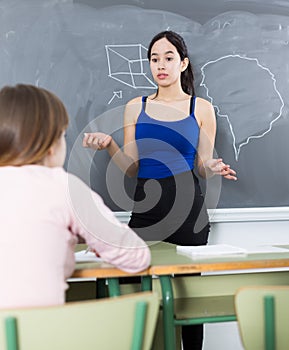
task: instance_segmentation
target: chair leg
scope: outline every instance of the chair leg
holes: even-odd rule
[[[265,315],[264,319],[265,325],[264,324],[265,336],[265,350],[275,350],[275,310],[274,297],[270,295],[268,295],[264,297],[264,315]]]
[[[7,350],[19,350],[18,343],[17,325],[17,321],[15,317],[7,317],[5,320],[6,341],[7,343]]]
[[[164,340],[165,350],[175,350],[176,346],[175,326],[174,323],[174,300],[173,291],[171,283],[170,276],[165,275],[163,276],[159,276],[162,291],[163,309],[163,320]]]
[[[144,291],[151,291],[152,289],[152,277],[150,276],[142,276],[141,279],[141,290]]]
[[[133,332],[133,344],[132,342],[131,350],[142,350],[144,334],[144,331],[146,319],[147,306],[147,302],[143,301],[141,301],[136,304],[135,320],[135,324]]]

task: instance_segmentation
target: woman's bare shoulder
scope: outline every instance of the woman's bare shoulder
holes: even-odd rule
[[[196,111],[196,113],[200,112],[201,113],[212,113],[214,111],[214,107],[213,107],[212,103],[205,99],[197,96],[195,105]]]
[[[142,106],[142,98],[143,97],[139,96],[128,101],[125,108],[125,115],[124,113],[125,124],[135,124],[137,120],[139,114],[140,114]]]
[[[205,99],[200,97],[197,97],[196,99],[195,110],[195,115],[200,124],[203,124],[204,122],[208,122],[215,119],[215,112],[212,103]]]
[[[200,107],[207,108],[212,108],[212,106],[211,102],[210,102],[207,100],[201,97],[196,97],[196,102]]]
[[[138,105],[142,102],[142,96],[137,96],[139,97],[136,97],[132,99],[127,102],[127,106],[131,106]]]

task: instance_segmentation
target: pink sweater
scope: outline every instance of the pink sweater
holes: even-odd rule
[[[72,273],[74,269],[74,248],[77,241],[77,234],[83,237],[89,246],[96,250],[103,260],[110,263],[127,272],[138,272],[148,267],[150,263],[150,252],[145,242],[136,235],[128,226],[120,223],[114,216],[113,212],[106,207],[100,197],[78,178],[66,172],[61,168],[51,168],[35,165],[28,165],[19,167],[0,167],[0,267],[0,308],[62,304],[65,300],[66,280]]]

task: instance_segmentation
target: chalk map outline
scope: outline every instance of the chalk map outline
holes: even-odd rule
[[[271,72],[269,68],[265,67],[261,64],[257,58],[243,56],[236,54],[231,54],[222,56],[217,59],[206,62],[201,68],[202,79],[200,85],[204,87],[206,91],[207,96],[214,107],[217,111],[217,115],[220,117],[226,118],[229,125],[229,128],[233,138],[233,145],[235,156],[235,160],[238,161],[240,152],[242,147],[248,144],[252,139],[256,139],[261,138],[267,134],[271,131],[274,123],[281,117],[283,109],[285,105],[284,101],[281,95],[276,86],[276,80],[275,75]],[[240,143],[237,148],[235,134],[233,130],[233,127],[230,121],[230,117],[226,114],[222,114],[218,105],[213,103],[213,98],[209,94],[209,89],[205,82],[206,75],[204,72],[205,67],[209,65],[209,64],[213,64],[227,58],[236,58],[236,57],[247,60],[256,62],[257,66],[264,70],[268,72],[273,82],[273,86],[275,91],[279,97],[281,102],[281,106],[279,110],[279,114],[269,123],[269,128],[260,135],[253,135],[248,137],[244,142]]]

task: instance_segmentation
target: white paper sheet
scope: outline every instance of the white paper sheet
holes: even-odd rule
[[[96,256],[94,252],[87,251],[85,250],[80,250],[82,251],[75,252],[75,258],[76,262],[98,262],[102,261],[102,259]]]
[[[258,254],[283,253],[281,252],[288,253],[289,249],[284,248],[270,245],[263,245],[249,246],[245,248],[244,247],[240,247],[224,244],[214,244],[216,245],[192,246],[177,246],[176,249],[178,253],[188,256],[192,258],[205,258],[227,256],[231,256],[253,254]]]
[[[224,244],[217,244],[215,245],[192,246],[177,246],[176,249],[179,254],[183,254],[192,258],[210,258],[224,256],[246,255],[248,251],[244,248],[242,248],[230,245]]]

